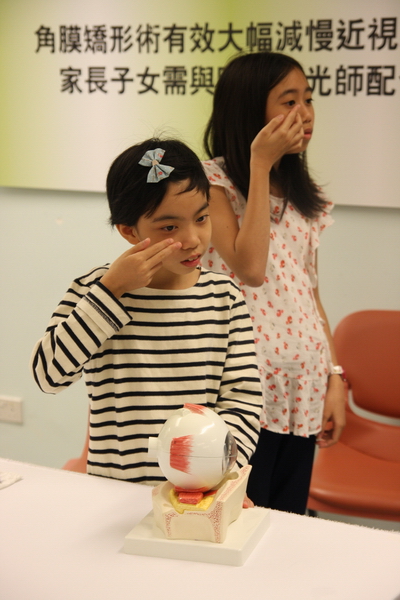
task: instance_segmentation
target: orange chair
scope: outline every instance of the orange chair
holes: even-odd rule
[[[334,332],[334,339],[338,362],[345,370],[349,392],[346,410],[347,424],[338,443],[330,448],[319,450],[315,461],[309,495],[308,506],[309,511],[321,511],[367,518],[400,521],[400,311],[378,310],[368,310],[350,314],[341,321]]]

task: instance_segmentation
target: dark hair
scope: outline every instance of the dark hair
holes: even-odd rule
[[[236,56],[224,69],[216,85],[213,106],[213,111],[204,135],[204,146],[209,158],[223,156],[227,174],[246,199],[248,194],[250,175],[250,147],[253,140],[261,129],[265,126],[265,117],[267,98],[272,89],[279,83],[295,68],[304,73],[302,66],[292,57],[277,52],[261,52]],[[319,193],[318,188],[309,175],[305,152],[296,154],[287,154],[282,157],[278,170],[271,169],[271,182],[279,185],[284,194],[285,203],[289,200],[306,217],[316,216],[326,205]]]
[[[170,183],[188,180],[187,186],[180,192],[182,193],[196,189],[209,198],[209,183],[199,159],[190,148],[178,140],[152,138],[132,146],[119,155],[113,162],[108,173],[106,187],[111,216],[110,221],[112,225],[121,224],[132,226],[136,225],[141,216],[151,216],[161,203],[166,193]],[[156,149],[161,147],[165,152],[161,162],[174,168],[168,177],[156,183],[147,183],[149,168],[138,163],[147,151]]]

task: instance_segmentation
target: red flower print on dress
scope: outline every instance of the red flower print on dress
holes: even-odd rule
[[[208,260],[208,264],[209,268],[212,268],[213,264],[213,261],[212,260]]]
[[[290,324],[294,321],[293,320],[292,316],[288,316],[286,320],[286,324]]]

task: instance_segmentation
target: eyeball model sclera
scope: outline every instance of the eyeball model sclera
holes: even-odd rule
[[[183,408],[175,412],[165,423],[158,437],[149,439],[149,451],[157,456],[160,468],[166,478],[177,487],[187,490],[195,490],[208,491],[217,485],[236,462],[237,452],[236,442],[224,420],[216,413],[205,406],[190,404],[185,404]]]

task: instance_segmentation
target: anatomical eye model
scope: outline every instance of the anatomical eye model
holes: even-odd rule
[[[203,493],[213,489],[220,483],[236,462],[237,452],[236,442],[227,425],[219,415],[205,406],[190,404],[185,404],[183,408],[177,411],[165,423],[158,437],[149,439],[149,452],[157,457],[160,468],[166,478],[172,483],[183,499],[186,492],[191,494],[191,499],[200,498]]]

